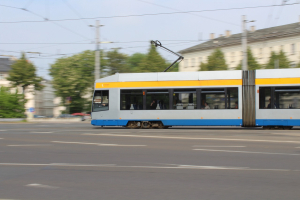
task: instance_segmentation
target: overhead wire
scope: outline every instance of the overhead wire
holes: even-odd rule
[[[47,21],[55,22],[60,21],[74,21],[79,20],[98,19],[118,18],[133,17],[153,16],[162,15],[180,14],[193,13],[207,12],[226,11],[235,10],[254,9],[259,8],[278,7],[283,6],[283,5],[266,5],[264,6],[257,6],[239,7],[231,8],[211,9],[203,10],[187,11],[183,11],[164,13],[158,13],[138,14],[126,15],[112,16],[94,17],[82,18],[78,18],[60,19],[52,20],[48,19]],[[42,22],[46,22],[45,20],[43,21],[0,21],[0,23],[33,23],[37,22],[38,23]],[[284,4],[284,7],[285,6],[289,6],[296,5],[300,4],[300,3],[292,3],[288,4]],[[0,6],[10,7],[12,6],[8,6],[0,4]],[[13,7],[11,8],[15,8],[17,7]]]
[[[229,22],[228,22],[221,20],[216,19],[209,17],[204,16],[195,14],[193,13],[188,13],[188,14],[200,17],[201,18],[203,18],[211,20],[220,22],[233,25],[237,26],[241,26],[240,25]],[[137,0],[137,1],[153,5],[160,7],[165,8],[172,10],[178,11],[182,11],[183,10],[176,9],[166,6],[161,5],[154,3],[153,3],[146,1],[141,0]]]
[[[54,24],[60,27],[73,33],[77,35],[86,39],[90,39],[88,38],[87,37],[80,34],[74,31],[59,24],[56,21],[50,20],[41,15],[29,10],[25,8],[20,8],[11,6],[1,5],[0,6],[10,7],[8,8],[10,8],[22,10],[30,13],[34,15],[44,19],[44,22],[48,22],[49,21]]]
[[[285,4],[288,0],[282,0],[282,4],[280,8],[279,9],[278,15],[275,19],[274,21],[276,21],[274,23],[275,27],[280,17],[282,11]]]

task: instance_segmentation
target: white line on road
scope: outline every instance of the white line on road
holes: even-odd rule
[[[29,132],[32,133],[54,133],[52,132]]]
[[[36,183],[32,183],[34,184],[29,184],[25,186],[32,187],[42,188],[51,189],[57,189],[58,187],[51,186],[47,185],[38,184]]]
[[[9,146],[17,146],[15,147],[22,146],[26,147],[35,146],[53,146],[50,144],[28,144],[24,145],[6,145]]]
[[[243,148],[247,146],[205,146],[199,145],[195,145],[191,147],[204,147],[209,148],[207,147],[218,148]]]
[[[255,142],[260,142],[279,143],[295,143],[300,144],[300,141],[291,141],[273,140],[262,140],[244,139],[237,139],[219,138],[202,138],[184,137],[173,137],[159,136],[155,136],[137,135],[129,135],[111,134],[97,134],[85,133],[81,135],[101,136],[105,136],[124,137],[132,137],[147,138],[151,138],[170,139],[174,139],[193,140],[207,140],[226,141],[236,141]]]
[[[53,163],[47,164],[27,163],[0,163],[0,166],[46,166],[67,167],[97,167],[108,168],[133,168],[154,169],[185,169],[212,170],[242,170],[269,171],[290,171],[299,172],[300,170],[282,169],[260,169],[244,167],[235,167],[215,166],[207,166],[187,165],[166,166],[120,166],[112,164],[82,164],[62,163]]]
[[[300,155],[300,154],[294,154],[280,153],[264,152],[258,152],[242,151],[235,151],[221,150],[205,149],[192,149],[194,150],[203,151],[207,151],[222,152],[237,153],[241,153],[256,154],[267,154],[282,155],[298,155],[296,156]]]
[[[127,145],[111,144],[95,143],[91,143],[79,142],[75,142],[59,141],[51,141],[55,143],[59,143],[74,144],[83,144],[90,145],[105,146],[116,146],[131,147],[146,146],[148,145]]]

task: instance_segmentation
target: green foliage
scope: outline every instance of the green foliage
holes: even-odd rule
[[[267,69],[274,69],[275,67],[275,62],[278,62],[279,60],[279,66],[277,67],[282,68],[289,68],[290,66],[290,62],[284,52],[281,50],[277,55],[276,53],[272,51],[268,62],[265,67]]]
[[[165,59],[158,53],[155,46],[154,45],[150,45],[149,51],[145,58],[142,60],[138,66],[140,72],[163,72],[168,66]]]
[[[7,80],[11,81],[13,87],[21,86],[23,89],[23,93],[29,85],[33,85],[35,88],[35,90],[39,90],[43,89],[44,86],[41,84],[42,78],[37,76],[36,73],[36,69],[34,65],[27,60],[25,55],[26,54],[22,53],[21,58],[12,64],[11,69],[9,72],[9,76],[8,76]]]
[[[85,51],[84,52],[68,57],[58,59],[55,63],[51,65],[50,74],[53,78],[52,83],[55,90],[55,93],[57,96],[62,98],[62,104],[68,108],[70,113],[81,112],[87,107],[88,100],[83,98],[86,94],[92,94],[92,90],[94,82],[95,51]],[[71,102],[66,102],[67,97],[71,97]],[[101,64],[105,64],[105,60],[101,60]]]
[[[208,63],[205,63],[201,62],[199,68],[201,69],[198,71],[208,71],[207,64]]]
[[[200,71],[210,71],[223,70],[227,70],[228,68],[228,67],[225,60],[224,53],[219,49],[215,49],[209,57],[208,55],[208,62],[206,63],[200,64]]]
[[[4,87],[0,87],[0,118],[23,118],[25,110],[24,105],[26,102],[26,101],[23,94],[18,94],[18,92],[17,91],[13,93],[10,92],[9,88]]]
[[[133,73],[138,72],[140,72],[139,66],[142,61],[146,58],[146,55],[141,53],[136,53],[128,57],[127,61],[129,69],[129,71]]]
[[[105,56],[106,61],[106,65],[105,65],[108,71],[108,75],[112,75],[116,73],[122,73],[129,72],[129,68],[126,61],[127,61],[127,55],[121,53],[116,50],[112,50],[114,51],[110,51],[106,52],[106,58]]]
[[[248,70],[253,70],[260,69],[263,67],[258,63],[253,55],[251,48],[248,48],[247,51],[247,64]],[[236,70],[241,70],[242,68],[242,60],[239,65],[236,68]]]

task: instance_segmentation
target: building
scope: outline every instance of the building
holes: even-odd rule
[[[268,61],[272,51],[277,52],[283,50],[288,58],[291,62],[291,67],[295,67],[300,61],[300,20],[299,23],[290,24],[258,30],[257,31],[253,25],[247,32],[247,44],[251,49],[254,56],[259,64],[266,64]],[[199,66],[201,62],[206,63],[208,57],[216,48],[220,48],[224,54],[229,70],[234,70],[241,61],[243,56],[241,41],[241,33],[232,35],[230,31],[226,30],[225,35],[219,35],[219,37],[215,37],[212,32],[210,36],[210,40],[192,47],[179,51],[184,57],[184,61],[180,63],[179,71],[197,71],[201,68]]]
[[[25,95],[25,99],[26,97],[27,101],[25,105],[26,111],[25,115],[26,114],[29,116],[35,114],[33,115],[53,116],[57,116],[62,113],[61,112],[61,111],[66,109],[64,108],[66,107],[60,106],[60,98],[56,97],[54,93],[54,90],[49,80],[43,80],[42,83],[45,87],[40,91],[34,91],[34,90],[33,86],[29,86],[27,90],[26,88]],[[0,86],[10,87],[10,81],[7,80],[8,74],[11,68],[11,64],[13,63],[13,60],[8,58],[0,58]],[[30,113],[29,109],[34,108],[34,113]],[[22,92],[22,88],[17,88],[20,93]]]
[[[7,87],[9,86],[9,82],[10,81],[6,80],[8,76],[9,70],[10,72],[11,67],[10,67],[13,62],[11,59],[7,58],[0,58],[0,86],[4,86]]]

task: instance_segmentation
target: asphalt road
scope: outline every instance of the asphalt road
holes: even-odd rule
[[[136,200],[162,200],[225,199],[271,199],[300,199],[300,129],[288,130],[272,130],[233,128],[192,128],[146,129],[105,128],[96,128],[85,122],[74,123],[0,124],[0,199],[38,200],[67,199]]]

